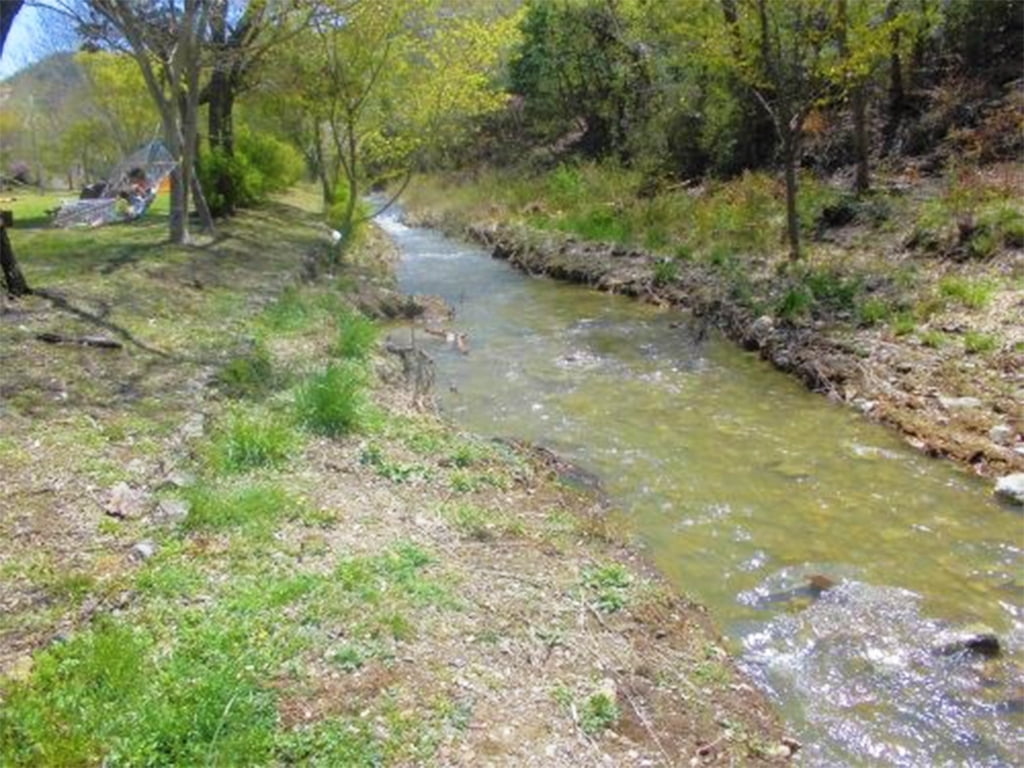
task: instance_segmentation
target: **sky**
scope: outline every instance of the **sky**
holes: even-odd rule
[[[4,47],[3,55],[0,59],[0,80],[5,79],[21,69],[54,52],[53,46],[56,41],[65,38],[65,35],[54,35],[46,26],[61,22],[50,15],[45,21],[37,8],[25,5],[15,19]]]

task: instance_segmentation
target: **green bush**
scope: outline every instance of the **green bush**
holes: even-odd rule
[[[301,423],[315,433],[330,436],[334,436],[355,431],[360,425],[365,403],[365,374],[359,367],[352,364],[332,364],[321,373],[311,376],[300,388],[296,397],[297,414]]]
[[[301,156],[295,149],[271,136],[242,129],[237,131],[234,152],[230,155],[220,147],[200,154],[198,168],[199,178],[211,212],[216,216],[232,214],[237,208],[250,207],[265,200],[271,193],[285,189],[295,183],[302,175],[303,163]]]

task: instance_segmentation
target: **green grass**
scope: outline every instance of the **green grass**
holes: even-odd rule
[[[972,280],[968,278],[957,276],[948,276],[941,279],[939,283],[939,292],[942,297],[954,300],[971,309],[983,309],[990,303],[996,290],[996,286],[992,282],[985,280]]]
[[[285,289],[278,298],[263,311],[262,322],[268,330],[278,333],[290,333],[304,330],[311,324],[318,310],[306,300],[298,288],[293,286]]]
[[[187,489],[184,495],[191,507],[183,524],[186,530],[221,530],[242,526],[251,530],[267,530],[275,524],[297,514],[301,506],[291,495],[279,486],[264,482],[235,485],[198,484]]]
[[[228,414],[224,422],[215,430],[208,452],[208,464],[215,473],[226,474],[245,472],[256,469],[280,467],[286,463],[300,447],[299,437],[289,424],[276,414],[261,410],[244,410],[238,409]]]
[[[965,351],[970,354],[980,354],[995,351],[999,345],[999,338],[994,335],[973,331],[969,331],[964,334],[964,341]]]
[[[365,391],[366,375],[362,368],[350,363],[330,364],[323,372],[311,376],[301,384],[296,394],[296,411],[299,421],[308,429],[317,434],[333,437],[357,431],[363,423],[366,405]]]
[[[154,634],[110,619],[64,643],[37,655],[32,678],[9,689],[0,716],[0,757],[5,765],[69,766],[98,764],[121,765],[197,765],[228,764],[244,754],[247,761],[264,762],[271,758],[276,712],[273,693],[256,682],[245,636],[236,627],[215,621],[180,627],[177,641],[161,650]]]
[[[230,397],[238,399],[242,398],[257,399],[263,398],[276,389],[278,381],[269,352],[264,344],[256,342],[250,351],[232,358],[217,372],[216,381],[218,388]]]
[[[331,350],[332,354],[337,357],[355,360],[364,360],[368,358],[376,341],[378,333],[377,326],[369,319],[356,311],[343,311],[336,316],[338,331],[337,338]]]

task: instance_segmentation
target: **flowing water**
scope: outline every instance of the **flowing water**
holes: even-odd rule
[[[768,691],[801,742],[803,765],[1016,765],[1024,751],[1021,666],[1024,659],[1024,516],[992,499],[989,483],[908,449],[890,432],[805,390],[793,380],[713,334],[700,340],[682,315],[587,289],[524,276],[476,248],[384,216],[380,222],[404,252],[398,276],[403,291],[441,295],[457,310],[451,327],[470,336],[469,354],[435,343],[439,403],[455,422],[479,434],[521,437],[548,446],[601,478],[629,529],[672,583],[708,606],[750,675]],[[939,651],[955,629],[982,624],[997,633],[1004,651],[998,659]],[[805,578],[820,573],[838,584],[818,597]]]

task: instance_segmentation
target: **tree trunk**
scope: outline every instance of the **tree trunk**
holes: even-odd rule
[[[883,145],[886,152],[890,151],[895,140],[905,111],[905,93],[902,60],[900,53],[901,39],[901,30],[897,27],[892,32],[890,42],[889,93],[888,114],[883,137]],[[899,11],[899,0],[891,0],[886,9],[886,16],[887,20],[894,18]]]
[[[783,138],[784,169],[786,200],[787,234],[790,250],[790,261],[799,261],[801,257],[799,222],[797,210],[797,186],[796,163],[798,143],[796,136],[789,132]]]
[[[10,216],[10,212],[5,211],[0,214],[0,265],[8,294],[14,297],[19,297],[32,293],[18,265],[14,251],[8,236],[6,222]]]
[[[234,147],[233,126],[233,111],[234,93],[229,72],[219,68],[213,71],[208,87],[209,102],[208,139],[211,148],[223,150],[229,156],[233,154]]]
[[[170,201],[170,210],[169,235],[172,243],[181,244],[186,242],[188,237],[187,220],[187,211],[188,197],[186,193],[185,180],[180,161],[179,165],[171,172]]]
[[[868,192],[870,187],[870,177],[868,135],[866,112],[866,100],[863,85],[856,85],[851,94],[851,102],[854,130],[854,146],[856,161],[856,170],[854,184],[855,191],[858,196]]]

